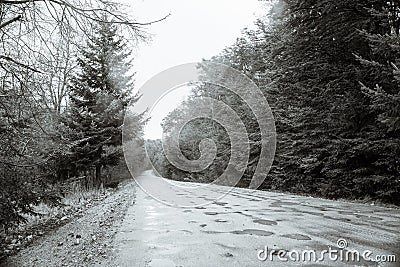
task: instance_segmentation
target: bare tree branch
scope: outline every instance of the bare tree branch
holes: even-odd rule
[[[123,24],[131,26],[147,26],[164,20],[170,16],[169,14],[162,18],[157,20],[143,23],[130,21],[111,11],[105,8],[97,8],[87,9],[78,7],[71,4],[65,1],[61,0],[47,0],[49,3],[54,3],[60,6],[64,6],[69,8],[79,14],[91,20],[99,22],[112,23],[119,24]],[[45,2],[46,0],[4,0],[0,0],[0,3],[10,5],[18,5],[30,3],[35,2]],[[94,16],[97,12],[105,12],[114,17],[118,21],[109,21],[111,22],[104,21]]]
[[[20,20],[22,17],[23,16],[19,15],[7,21],[0,25],[0,29],[1,29],[16,21]]]
[[[0,59],[4,59],[5,60],[13,63],[17,65],[30,70],[37,73],[42,73],[42,72],[27,65],[17,61],[10,57],[2,55],[0,55]]]
[[[15,3],[15,5],[28,3],[32,2],[45,1],[43,0],[18,0],[14,1],[10,0],[0,0],[0,3],[5,4],[9,4],[14,5]]]

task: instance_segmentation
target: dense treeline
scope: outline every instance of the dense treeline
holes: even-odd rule
[[[0,1],[0,8],[0,189],[0,232],[25,221],[25,216],[35,214],[35,205],[42,203],[57,205],[69,184],[73,182],[89,188],[95,188],[122,178],[129,178],[129,174],[122,156],[122,126],[129,101],[136,102],[139,97],[132,95],[133,85],[132,58],[128,44],[132,38],[136,41],[146,37],[137,22],[131,20],[122,10],[120,5],[112,2],[96,1],[63,1]],[[136,156],[141,161],[144,157],[142,134],[143,122],[140,116],[133,116],[130,125],[132,149],[127,152]],[[113,174],[108,168],[116,168]],[[134,162],[138,167],[144,164]],[[121,36],[132,37],[128,39]]]
[[[256,30],[246,30],[236,43],[211,60],[229,65],[241,71],[255,81],[268,99],[274,113],[278,135],[278,142],[274,165],[261,188],[301,193],[330,198],[364,199],[400,205],[400,93],[399,88],[400,70],[400,13],[399,1],[381,1],[369,0],[363,1],[341,0],[337,1],[285,0],[274,2],[270,12],[256,22]],[[217,158],[209,168],[200,173],[187,173],[179,170],[166,161],[159,146],[152,145],[154,151],[159,150],[155,166],[162,175],[175,179],[189,177],[197,181],[212,181],[223,171],[230,156],[229,138],[221,127],[208,120],[197,120],[186,125],[180,137],[180,144],[184,155],[191,159],[197,159],[199,142],[204,138],[212,138],[218,146]],[[192,97],[165,119],[163,125],[164,133],[185,113],[195,112],[195,96],[213,97],[231,106],[241,117],[249,134],[251,153],[249,163],[239,186],[247,186],[259,159],[259,131],[257,123],[247,105],[235,95],[225,89],[203,84],[194,89]]]

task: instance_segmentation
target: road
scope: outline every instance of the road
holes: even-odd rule
[[[378,255],[386,256],[395,255],[399,263],[400,239],[400,210],[355,203],[325,200],[316,198],[235,188],[224,197],[215,201],[212,200],[227,188],[214,185],[203,187],[193,183],[194,189],[178,187],[191,185],[187,183],[173,182],[167,187],[161,179],[147,172],[138,179],[160,193],[159,198],[167,203],[179,197],[181,203],[192,204],[185,208],[169,206],[155,199],[140,189],[136,190],[135,204],[130,206],[113,242],[118,266],[147,266],[151,267],[166,266],[321,266],[399,266],[400,264],[365,261],[362,256],[358,261],[356,252],[362,254],[366,251],[372,251],[364,255],[374,260]],[[318,262],[314,260],[313,255],[318,259],[325,259]],[[203,205],[207,201],[212,203]]]

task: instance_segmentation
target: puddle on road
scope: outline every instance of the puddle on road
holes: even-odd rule
[[[342,215],[355,215],[355,213],[350,211],[338,211],[336,212]]]
[[[309,207],[320,211],[329,211],[331,210],[323,207],[310,205],[306,205]]]
[[[279,201],[279,200],[274,202],[269,206],[274,207],[282,207],[283,205],[287,206],[294,205],[298,205],[298,203],[291,202],[287,201]]]
[[[347,218],[337,218],[329,216],[325,216],[327,215],[323,216],[324,219],[329,219],[341,222],[351,222],[351,219]]]
[[[222,219],[216,219],[215,222],[221,223],[225,223],[229,221]]]
[[[244,235],[250,235],[265,236],[269,236],[275,234],[272,232],[263,230],[255,229],[244,229],[246,230],[235,231],[229,232],[233,234]]]
[[[229,213],[239,214],[247,217],[253,218],[253,215],[251,215],[244,213],[240,211],[236,211],[232,212]]]
[[[384,219],[378,217],[365,215],[355,215],[356,217],[360,219],[364,219],[372,221],[380,221]]]
[[[223,202],[214,201],[213,204],[220,206],[224,206],[228,204],[229,203]]]
[[[324,216],[324,213],[315,212],[309,211],[298,211],[300,212],[316,216]]]
[[[275,221],[266,220],[262,219],[257,219],[252,221],[255,223],[256,223],[264,225],[275,225],[279,224]]]
[[[280,212],[278,213],[285,212],[289,212],[286,210],[282,210],[276,209],[278,210],[269,210],[272,212]]]
[[[308,236],[300,234],[287,234],[285,235],[281,235],[281,237],[283,237],[296,240],[313,240]]]
[[[208,234],[228,234],[243,235],[247,235],[266,236],[270,236],[274,234],[273,232],[256,229],[246,229],[242,230],[239,230],[227,232],[211,231],[201,231]]]
[[[214,215],[218,215],[220,213],[216,212],[204,212],[204,214],[214,216]]]
[[[191,213],[193,211],[189,210],[185,210],[182,212],[187,213]]]

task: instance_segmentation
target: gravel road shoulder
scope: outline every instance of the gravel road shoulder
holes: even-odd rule
[[[115,256],[112,241],[123,218],[129,206],[133,204],[135,200],[135,187],[133,181],[122,187],[116,192],[94,207],[87,210],[85,215],[67,224],[32,243],[30,246],[23,250],[18,254],[9,258],[2,266],[16,267],[21,266],[113,266]]]

